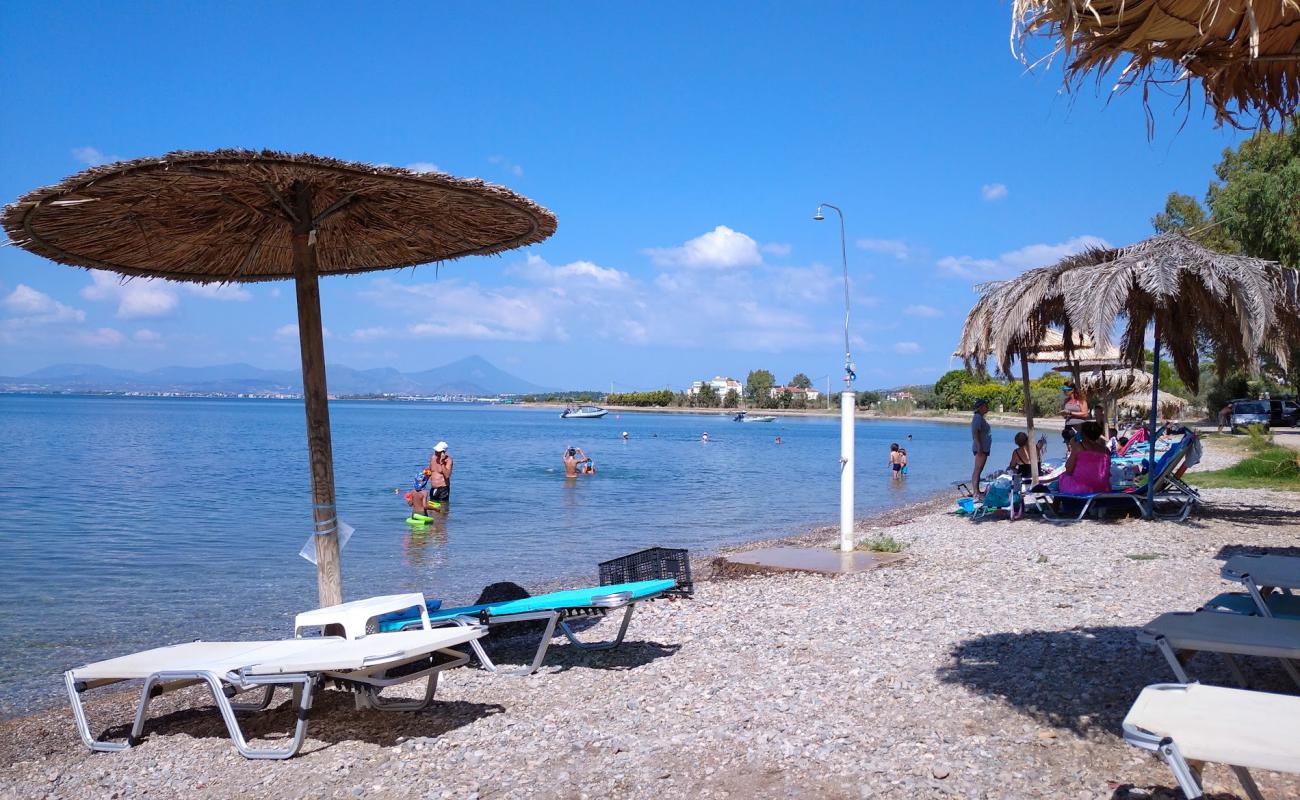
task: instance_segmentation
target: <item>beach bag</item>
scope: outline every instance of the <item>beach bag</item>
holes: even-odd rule
[[[1002,473],[986,489],[983,503],[986,509],[1005,508],[1012,505],[1013,484],[1011,476]]]

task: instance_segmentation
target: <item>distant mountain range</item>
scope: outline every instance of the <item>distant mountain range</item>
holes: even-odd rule
[[[0,391],[175,392],[226,394],[296,394],[302,391],[301,373],[297,370],[269,370],[239,363],[204,367],[165,367],[147,371],[135,371],[88,364],[59,364],[16,377],[0,377]],[[471,356],[446,365],[418,372],[404,373],[392,368],[359,370],[343,365],[327,365],[327,378],[330,394],[337,395],[382,394],[491,396],[501,394],[543,393],[550,390],[507,373],[481,357]]]

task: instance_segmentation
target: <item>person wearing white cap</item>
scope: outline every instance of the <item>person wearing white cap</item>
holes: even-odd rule
[[[430,477],[429,482],[429,502],[449,503],[450,495],[450,484],[453,468],[453,460],[448,452],[448,444],[444,441],[439,441],[434,447],[429,464]]]

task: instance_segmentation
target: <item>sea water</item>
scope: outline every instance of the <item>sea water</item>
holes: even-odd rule
[[[179,640],[291,637],[293,614],[316,606],[316,569],[297,554],[312,533],[310,485],[303,406],[296,401],[0,395],[0,676],[0,715],[59,699],[62,669]],[[335,401],[331,409],[338,516],[356,530],[341,558],[345,598],[416,591],[454,603],[470,602],[487,583],[509,579],[530,588],[595,584],[598,562],[650,546],[683,547],[699,554],[730,544],[837,524],[839,495],[839,422],[835,417],[792,417],[769,423],[737,423],[722,414],[612,413],[600,420],[564,420],[555,409],[439,403]],[[858,422],[856,504],[860,516],[931,496],[971,471],[968,427],[907,419]],[[408,527],[404,494],[440,439],[448,442],[455,461],[451,504],[445,516],[422,530]],[[561,456],[574,445],[593,458],[598,474],[565,480]],[[893,481],[887,464],[891,441],[907,448],[910,466],[906,478]],[[996,430],[992,465],[1010,455],[1012,431]]]

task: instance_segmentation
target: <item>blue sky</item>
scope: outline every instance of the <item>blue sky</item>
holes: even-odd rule
[[[783,381],[799,370],[820,381],[839,370],[842,294],[837,223],[811,220],[820,200],[846,211],[854,305],[852,333],[861,386],[880,387],[932,380],[945,370],[976,283],[1051,261],[1093,240],[1122,245],[1151,235],[1149,221],[1171,189],[1202,196],[1221,152],[1243,134],[1218,128],[1197,102],[1186,121],[1173,98],[1154,97],[1155,137],[1148,140],[1139,91],[1110,98],[1108,82],[1067,97],[1055,69],[1025,70],[1009,49],[1010,8],[1004,3],[746,3],[386,4],[22,4],[9,7],[0,36],[8,77],[0,118],[0,197],[6,202],[94,163],[188,149],[263,147],[476,176],[509,186],[556,212],[560,226],[554,238],[523,252],[322,282],[327,360],[360,368],[423,369],[476,353],[540,385],[679,389],[695,378],[769,368]],[[297,365],[292,284],[203,289],[73,270],[6,246],[0,250],[0,374],[18,374],[56,362],[89,362],[141,368],[243,361],[267,368]]]

